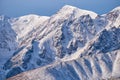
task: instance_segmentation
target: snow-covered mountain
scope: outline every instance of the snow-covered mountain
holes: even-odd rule
[[[109,79],[113,78],[116,79],[120,77],[120,60],[119,62],[120,56],[119,54],[120,52],[120,8],[118,7],[114,9],[110,12],[106,14],[102,15],[99,15],[91,11],[83,10],[72,6],[66,5],[55,14],[53,16],[49,17],[33,15],[28,15],[17,18],[7,18],[3,16],[1,16],[0,22],[1,28],[0,32],[1,32],[0,36],[1,40],[1,45],[0,46],[4,53],[0,52],[0,55],[3,55],[4,57],[0,56],[0,60],[2,60],[5,62],[0,63],[0,69],[1,79],[3,80],[6,78],[4,77],[9,78],[8,80],[43,80],[86,80]],[[2,33],[2,28],[6,30],[6,33]],[[6,44],[2,44],[5,40],[7,42]],[[1,47],[2,45],[6,45],[8,47]],[[6,36],[8,36],[7,40]],[[13,77],[11,78],[8,77]]]
[[[17,18],[10,18],[6,16],[2,15],[1,17],[0,15],[0,73],[3,75],[0,75],[0,77],[4,75],[3,74],[4,70],[2,69],[6,62],[8,62],[10,58],[24,48],[24,46],[22,45],[26,45],[28,44],[23,44],[24,41],[25,40],[32,35],[31,32],[35,32],[39,26],[41,26],[43,22],[49,18],[49,17],[44,16],[30,15],[24,16]],[[5,64],[8,66],[11,66],[7,64]]]
[[[120,53],[119,55],[120,51],[120,35],[117,34],[120,34],[120,28],[112,28],[109,30],[105,30],[100,33],[96,39],[92,39],[94,40],[90,42],[92,43],[87,44],[84,50],[80,50],[75,53],[76,55],[72,56],[77,58],[72,59],[71,60],[71,56],[66,57],[65,59],[62,59],[53,63],[49,65],[32,70],[28,71],[13,77],[8,79],[8,80],[12,80],[14,79],[19,80],[23,79],[22,80],[42,80],[105,80],[119,80],[120,78]],[[115,39],[117,40],[112,40]],[[110,37],[110,41],[109,39]],[[110,36],[111,35],[113,36]],[[77,57],[76,56],[77,55]]]

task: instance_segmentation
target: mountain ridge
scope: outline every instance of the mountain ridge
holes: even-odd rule
[[[6,61],[4,65],[0,66],[2,67],[0,73],[2,74],[3,80],[5,77],[8,78],[18,74],[22,72],[28,74],[26,75],[30,75],[33,77],[29,78],[31,76],[26,76],[28,79],[26,80],[37,79],[43,79],[48,80],[47,78],[49,78],[49,80],[63,79],[73,80],[75,79],[77,80],[82,79],[80,80],[89,79],[100,79],[100,75],[104,74],[107,75],[102,77],[103,79],[110,78],[112,72],[110,71],[113,67],[111,63],[109,64],[111,67],[107,66],[105,66],[107,62],[106,59],[108,55],[112,58],[111,54],[114,57],[116,57],[115,52],[116,52],[117,55],[119,53],[119,49],[120,48],[114,49],[108,46],[112,44],[112,43],[115,45],[119,44],[120,39],[118,33],[119,33],[119,29],[120,25],[119,20],[120,12],[115,11],[120,9],[119,8],[119,7],[116,8],[112,10],[112,11],[105,15],[99,15],[93,12],[80,9],[67,5],[66,5],[55,14],[53,16],[49,17],[43,17],[35,15],[30,15],[24,16],[11,20],[10,26],[12,30],[16,32],[15,38],[15,42],[18,42],[15,44],[19,44],[13,53],[12,52],[13,55],[9,57]],[[26,71],[32,73],[32,69],[34,73],[35,68],[37,68],[35,71],[40,70],[40,74],[47,72],[48,75],[44,79],[43,76],[32,76],[33,75],[27,73]],[[96,57],[92,57],[92,55],[96,56],[98,59],[98,55],[99,53],[102,57],[107,52],[107,56],[105,56],[105,60],[101,60],[101,56],[96,63]],[[66,78],[62,75],[64,70],[70,73],[72,76],[65,74],[63,74],[67,76]],[[112,39],[112,38],[116,39],[109,42],[108,41],[107,37]],[[90,67],[86,67],[86,69],[82,69],[81,67],[83,67],[87,65],[84,65],[86,64]],[[114,76],[118,75],[119,78],[119,72],[117,73],[116,74],[114,69]],[[119,65],[115,62],[115,66],[118,67],[117,69],[119,70]],[[99,60],[102,64],[99,66],[97,66]],[[45,66],[45,72],[41,70],[42,66],[44,68]],[[115,59],[110,58],[109,60],[114,62],[115,60]],[[49,65],[54,67],[48,67],[51,69],[47,69],[47,68],[48,64]],[[90,69],[91,65],[95,66],[95,68]],[[59,70],[59,67],[62,65],[60,64],[63,63],[63,69],[62,66]],[[53,66],[54,63],[58,64],[58,66]],[[96,70],[97,71],[97,75],[96,72],[92,73],[91,72]],[[57,78],[57,75],[61,76],[61,78]],[[119,54],[116,59],[119,60]],[[80,67],[80,71],[80,73],[78,68],[76,67]],[[104,73],[100,72],[102,71],[107,71]],[[105,74],[108,71],[109,75]],[[4,22],[1,22],[1,24],[4,24]],[[109,35],[111,37],[109,37],[105,35]],[[17,77],[15,79],[20,80]],[[102,45],[99,46],[100,42]],[[13,77],[14,78],[10,78],[10,80],[15,78]],[[117,32],[113,30],[117,30],[118,32]],[[96,55],[92,53],[97,53]],[[85,60],[85,64],[84,64],[83,65],[84,61]],[[76,71],[70,71],[72,70],[72,69]],[[102,40],[103,38],[103,42],[102,44]],[[84,60],[84,56],[86,57]],[[1,18],[0,20],[3,21]],[[104,51],[107,50],[108,52]],[[83,73],[81,73],[82,70]],[[92,75],[92,77],[89,76]],[[3,27],[2,25],[0,26]],[[112,30],[114,31],[109,31]],[[25,34],[23,33],[26,32]],[[111,49],[106,49],[109,48]],[[102,52],[99,51],[101,50]],[[69,62],[71,61],[72,63]],[[70,70],[67,69],[69,68]],[[73,75],[72,72],[74,73]],[[34,74],[37,75],[39,74]]]

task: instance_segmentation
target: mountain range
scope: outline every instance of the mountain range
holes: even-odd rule
[[[49,17],[45,16],[40,16],[32,14],[19,17],[15,18],[11,18],[3,15],[0,16],[0,80],[115,80],[120,79],[120,7],[117,7],[111,11],[105,14],[101,15],[91,11],[79,9],[79,8],[68,5],[62,7],[57,13]]]

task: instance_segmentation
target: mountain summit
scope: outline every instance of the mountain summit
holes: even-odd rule
[[[63,18],[61,17],[66,18],[71,16],[76,18],[82,15],[88,15],[88,14],[94,19],[97,15],[97,14],[91,11],[83,10],[84,9],[79,9],[79,8],[68,5],[67,5],[63,7],[56,13],[58,14],[54,15],[58,17],[59,18]]]

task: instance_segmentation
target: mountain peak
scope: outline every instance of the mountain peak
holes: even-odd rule
[[[73,6],[67,5],[64,6],[60,9],[58,13],[62,14],[60,13],[65,14],[70,14],[74,12],[74,10],[78,9],[78,8]]]
[[[58,18],[61,19],[59,18],[64,18],[64,19],[71,16],[74,16],[74,18],[79,17],[85,15],[90,15],[90,16],[92,19],[96,19],[94,18],[98,15],[94,12],[90,11],[78,8],[73,6],[67,5],[64,6],[57,12],[58,13],[52,16],[55,17],[58,19]]]
[[[70,5],[66,5],[61,8],[63,9],[75,9],[78,8]]]

